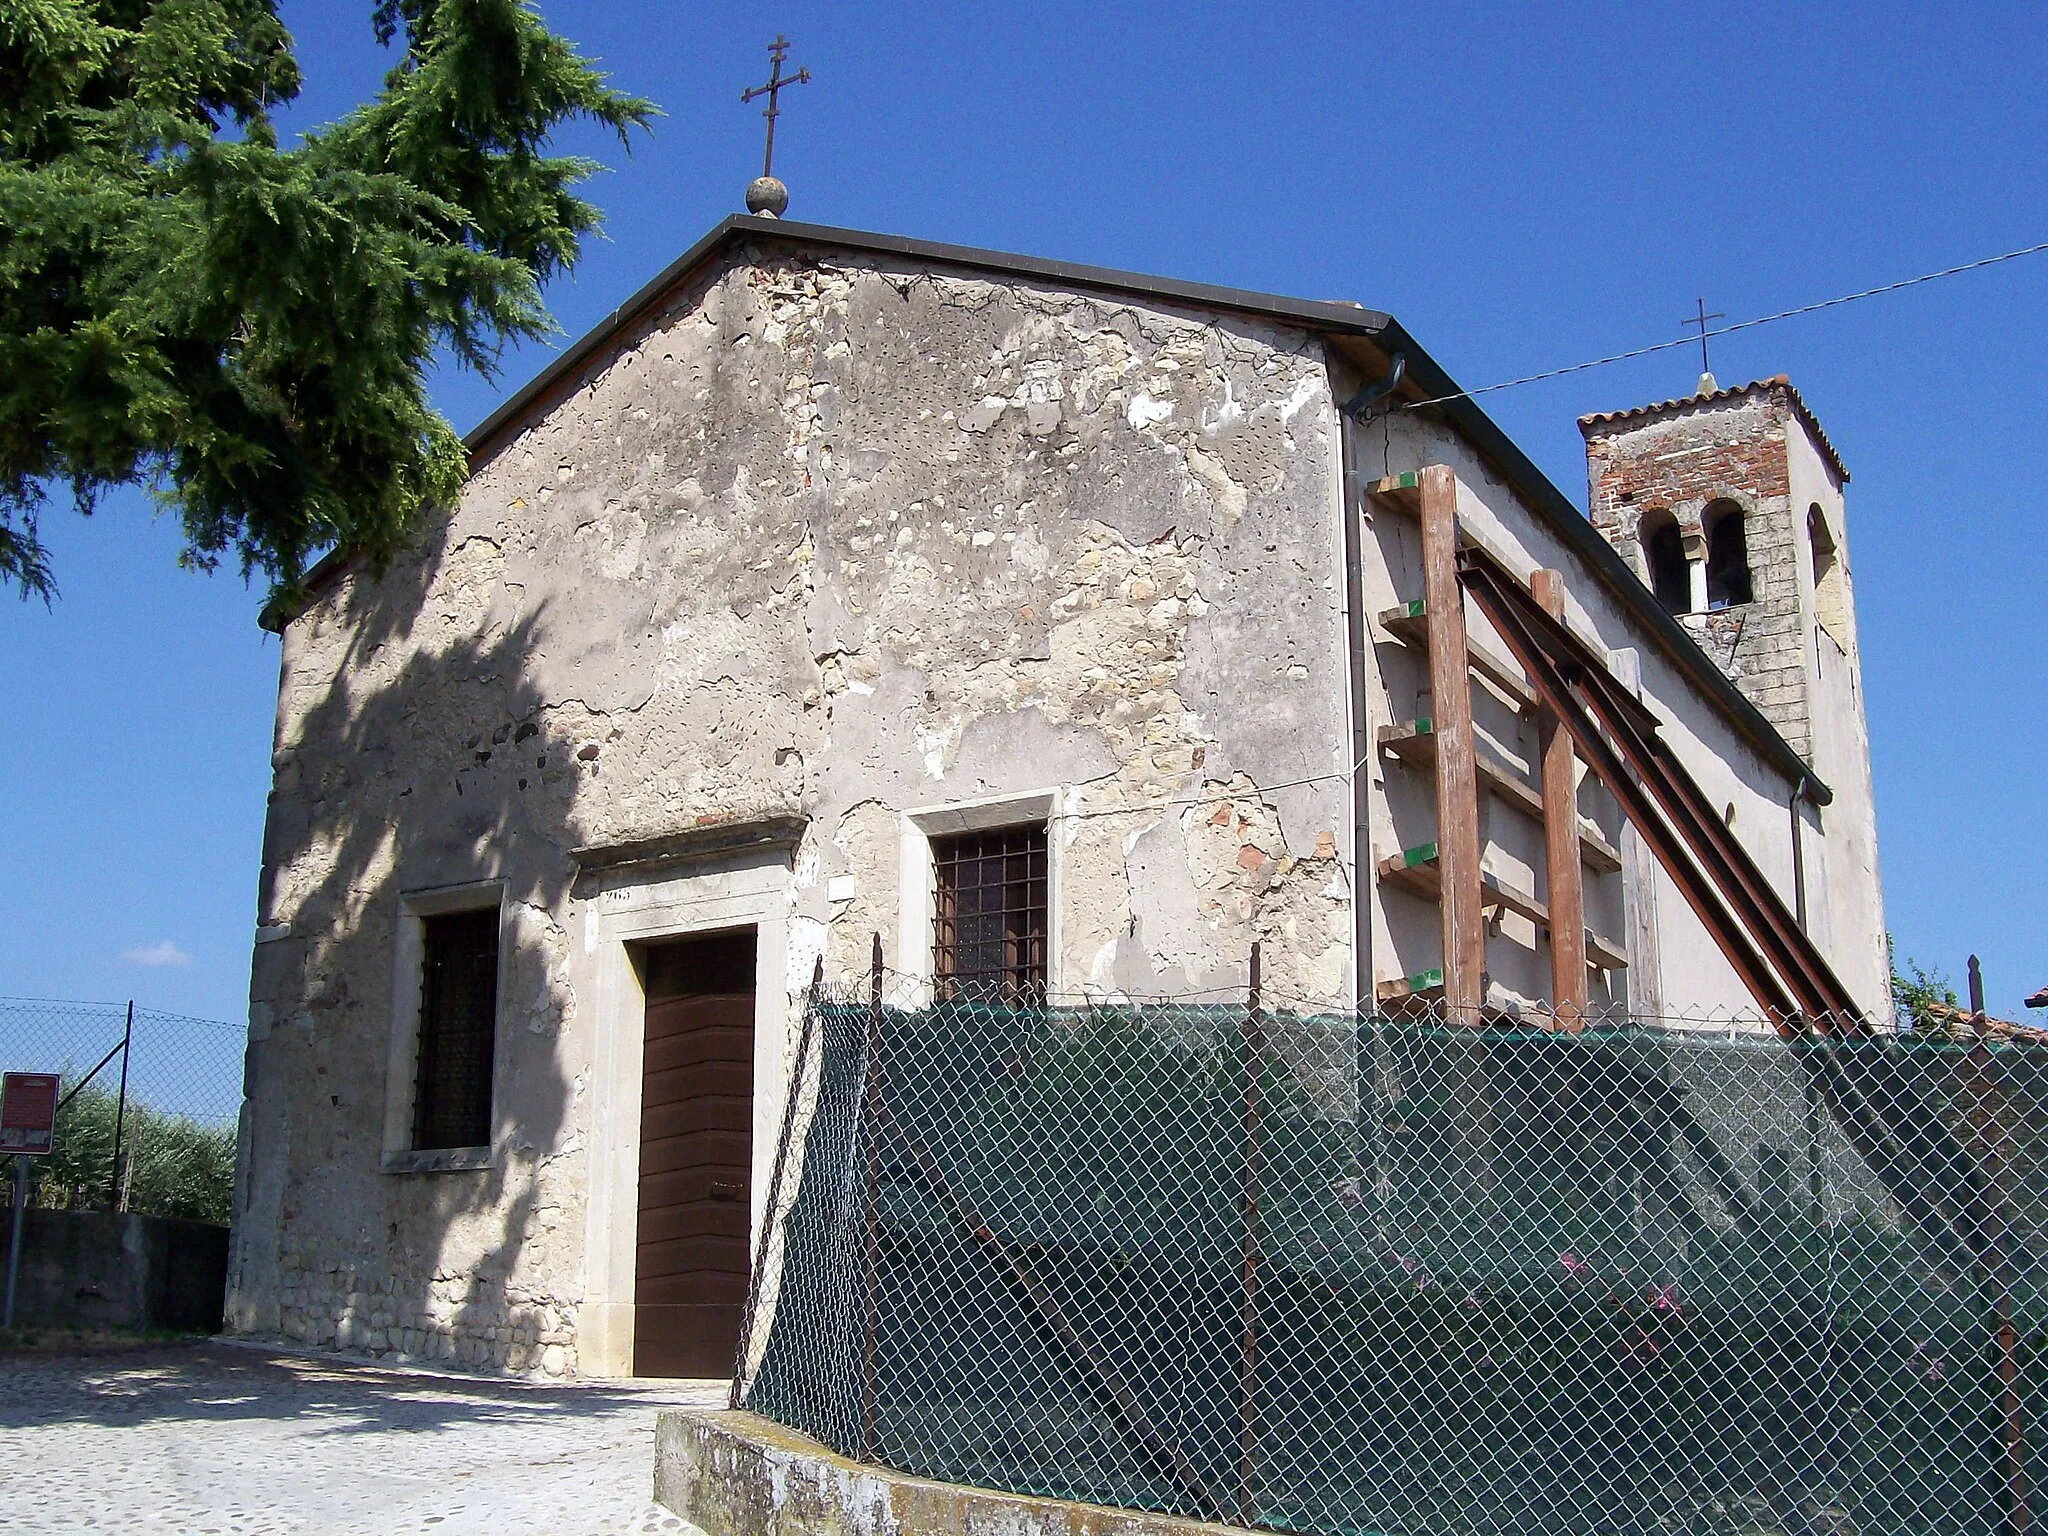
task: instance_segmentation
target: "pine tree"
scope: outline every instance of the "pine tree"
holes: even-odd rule
[[[48,601],[56,589],[37,524],[52,489],[64,488],[86,513],[109,488],[138,483],[183,521],[185,565],[210,570],[229,554],[288,597],[315,556],[334,547],[382,560],[401,547],[425,508],[450,502],[467,472],[460,438],[426,397],[425,370],[439,349],[489,376],[506,343],[551,331],[540,287],[573,264],[599,213],[574,193],[595,163],[547,152],[552,129],[589,119],[626,138],[655,114],[649,102],[617,92],[523,0],[379,0],[372,23],[397,60],[376,98],[292,148],[279,148],[272,113],[295,98],[302,78],[274,0],[0,0],[0,582]]]

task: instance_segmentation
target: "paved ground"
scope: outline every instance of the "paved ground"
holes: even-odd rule
[[[89,1354],[0,1354],[0,1532],[359,1533],[430,1533],[447,1536],[622,1536],[626,1533],[693,1533],[695,1528],[651,1503],[654,1419],[659,1407],[724,1405],[723,1383],[532,1385],[396,1370],[207,1341]]]

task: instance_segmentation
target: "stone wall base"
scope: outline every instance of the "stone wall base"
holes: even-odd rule
[[[1221,1536],[1234,1528],[1166,1516],[940,1483],[849,1460],[796,1431],[746,1412],[679,1410],[660,1413],[656,1438],[655,1498],[712,1536]]]

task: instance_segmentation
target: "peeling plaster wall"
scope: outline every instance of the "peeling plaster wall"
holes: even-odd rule
[[[792,813],[808,819],[788,880],[789,977],[858,974],[879,931],[892,965],[921,971],[929,956],[896,952],[904,813],[921,807],[1054,788],[1059,990],[1180,991],[1241,986],[1249,944],[1263,938],[1272,993],[1332,1007],[1350,1003],[1350,813],[1338,427],[1319,340],[1298,332],[901,264],[759,249],[703,280],[480,465],[448,524],[388,572],[348,574],[286,630],[251,1018],[251,1071],[230,1326],[326,1345],[546,1373],[620,1369],[617,1355],[582,1361],[592,1137],[638,1108],[610,1101],[590,1019],[604,963],[571,850]],[[405,1001],[392,967],[404,895],[475,880],[502,881],[505,920],[492,1166],[436,1175],[379,1172],[386,1054]],[[773,1139],[777,1106],[757,1093],[756,1143]]]

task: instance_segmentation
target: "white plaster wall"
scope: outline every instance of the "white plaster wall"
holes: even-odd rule
[[[1877,845],[1874,788],[1864,701],[1844,488],[1796,416],[1786,426],[1789,478],[1798,546],[1806,665],[1813,726],[1813,767],[1833,793],[1832,803],[1811,813],[1807,849],[1812,927],[1842,981],[1863,1007],[1882,1022],[1890,1023],[1890,973]],[[1820,627],[1815,601],[1811,549],[1806,533],[1807,508],[1818,503],[1834,535],[1846,594],[1846,648]]]

